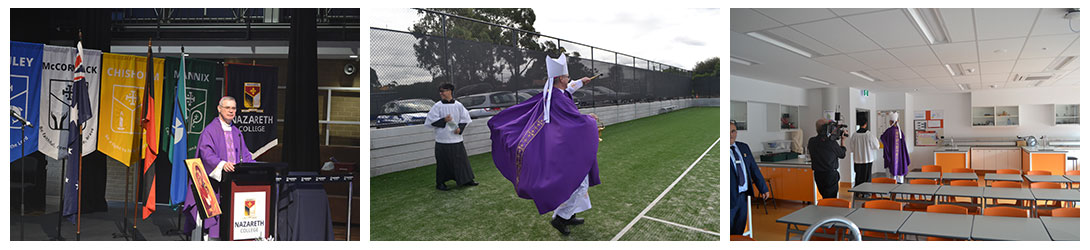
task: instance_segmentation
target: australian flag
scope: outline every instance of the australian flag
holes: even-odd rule
[[[92,117],[92,113],[88,90],[89,85],[85,78],[85,68],[82,62],[84,53],[81,41],[77,45],[77,56],[74,64],[75,68],[75,73],[72,85],[73,92],[72,103],[70,108],[68,136],[66,146],[67,161],[64,181],[65,187],[64,193],[65,205],[63,211],[63,215],[70,221],[75,223],[79,202],[78,194],[80,175],[80,157],[82,154],[82,140],[81,125]]]

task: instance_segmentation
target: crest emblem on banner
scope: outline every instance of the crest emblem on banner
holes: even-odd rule
[[[138,104],[139,98],[139,91],[143,89],[142,87],[126,86],[120,85],[113,86],[112,98],[115,106],[120,106],[120,109],[115,108],[113,112],[118,112],[113,115],[116,119],[116,120],[110,122],[109,126],[113,132],[117,132],[133,134],[136,134],[133,128],[134,124],[134,120],[126,120],[126,116],[132,119],[137,119],[135,115],[135,110]]]
[[[187,130],[189,134],[198,135],[202,132],[205,125],[206,125],[204,112],[205,112],[207,100],[207,90],[198,88],[194,88],[186,87],[186,95],[185,99],[189,115],[190,124]]]
[[[255,82],[245,82],[244,85],[245,98],[244,105],[247,109],[259,109],[261,106],[261,83]]]
[[[29,104],[28,94],[29,80],[29,76],[17,75],[11,75],[10,91],[17,94],[11,96],[10,100],[11,108],[22,117],[27,117],[28,115],[25,109]],[[20,124],[17,119],[10,118],[10,129],[17,129],[21,128]],[[13,104],[22,104],[20,107]]]
[[[69,119],[68,116],[72,101],[73,90],[72,89],[72,81],[68,80],[64,80],[50,79],[49,93],[51,101],[48,102],[50,112],[49,117],[48,128],[52,130],[68,130]]]

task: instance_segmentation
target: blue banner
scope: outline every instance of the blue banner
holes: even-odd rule
[[[10,105],[13,113],[9,115],[10,135],[10,163],[26,155],[38,150],[38,138],[39,124],[34,124],[39,121],[42,66],[43,51],[44,45],[11,41],[10,46],[11,57],[10,76]],[[23,127],[24,123],[15,118],[16,114],[25,120],[31,122],[32,127]]]

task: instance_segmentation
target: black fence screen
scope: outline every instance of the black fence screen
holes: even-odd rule
[[[440,15],[445,19],[444,25],[457,26],[462,30],[501,29],[497,37],[477,37],[474,41],[456,38],[456,34],[443,35],[445,30],[432,35],[370,27],[370,68],[371,100],[370,109],[371,127],[386,127],[421,123],[432,104],[439,100],[438,86],[449,82],[455,86],[454,97],[469,109],[474,118],[493,115],[503,108],[514,105],[541,92],[547,76],[544,58],[549,55],[555,58],[560,53],[567,53],[569,76],[573,79],[603,74],[572,95],[580,108],[603,106],[693,97],[693,83],[689,71],[627,55],[585,45],[472,20],[465,20],[452,16]],[[528,44],[525,36],[539,39],[540,44]],[[482,27],[464,28],[478,25]]]

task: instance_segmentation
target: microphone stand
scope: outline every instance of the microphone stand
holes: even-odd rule
[[[25,127],[33,127],[33,125],[23,118],[13,109],[11,112],[11,116],[20,122],[20,139],[23,142],[20,146],[21,156],[22,154],[21,164],[22,168],[20,170],[21,182],[22,186],[20,189],[20,215],[19,219],[20,229],[20,241],[25,240],[25,225],[24,221],[25,213],[25,192],[26,188],[25,175],[25,171],[26,167],[25,162],[26,155],[25,154]]]

